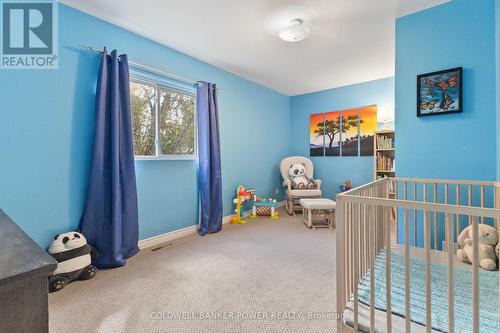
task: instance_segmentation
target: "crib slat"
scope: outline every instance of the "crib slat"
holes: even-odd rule
[[[350,229],[349,231],[350,225],[350,221],[349,208],[351,204],[350,202],[346,202],[345,205],[345,221],[344,225],[345,229],[345,249],[346,253],[345,260],[345,297],[346,299],[350,299],[350,280],[349,276],[350,262]]]
[[[449,204],[449,185],[447,182],[445,185],[445,204]],[[447,250],[443,248],[443,251],[445,251]],[[453,236],[451,236],[452,238],[453,240]],[[445,216],[445,214],[442,215]],[[445,227],[446,229],[446,226]]]
[[[472,206],[472,185],[469,184],[468,187],[468,205],[471,206]],[[472,223],[472,217],[473,216],[469,215],[469,225],[473,224]]]
[[[453,232],[452,215],[447,213],[445,217],[446,229],[446,237],[448,256],[448,332],[453,333],[454,331],[454,275],[454,255],[453,236]]]
[[[338,197],[337,201],[336,212],[336,250],[337,270],[336,275],[337,289],[337,312],[342,314],[345,309],[345,302],[347,298],[345,298],[345,284],[344,275],[346,270],[345,267],[345,236],[345,220],[344,199]],[[343,332],[343,320],[337,320],[337,332]]]
[[[496,183],[493,189],[493,196],[494,208],[500,208],[500,183]],[[499,218],[495,218],[495,227],[498,228],[499,226]],[[499,277],[500,279],[500,275],[499,273]],[[500,311],[500,307],[499,305],[499,309]],[[500,293],[499,296],[500,298]]]
[[[359,245],[360,255],[359,253],[360,260],[360,264],[359,262],[360,269],[359,273],[360,279],[366,274],[365,268],[366,260],[364,253],[366,244],[365,239],[366,229],[365,231],[364,216],[364,211],[363,210],[364,204],[360,204],[359,213],[359,227],[361,231],[359,237]]]
[[[384,208],[385,215],[384,213],[386,228],[385,227],[386,237],[386,295],[386,303],[387,311],[386,309],[387,319],[387,333],[392,333],[392,315],[391,292],[391,222],[390,215],[391,215],[388,211],[388,209]]]
[[[500,197],[498,193],[500,189],[500,183],[496,183],[494,187],[493,188],[493,207],[496,208],[500,208]],[[498,228],[498,218],[496,218],[495,221],[495,228]],[[500,311],[500,305],[498,308],[498,311]],[[500,293],[499,295],[499,301],[500,299]],[[500,273],[499,275],[499,280],[500,278]],[[500,302],[497,303],[500,304]]]
[[[352,218],[352,207],[353,203],[351,202],[350,201],[347,207],[347,215],[348,213],[347,222],[348,222],[346,226],[347,228],[348,233],[347,237],[348,247],[348,269],[347,273],[348,277],[347,276],[348,282],[348,286],[347,290],[349,298],[352,296]]]
[[[357,220],[356,215],[356,203],[351,204],[351,230],[350,228],[351,234],[351,264],[352,264],[350,272],[351,272],[351,295],[353,295],[355,286],[357,286],[358,281],[356,279],[355,271],[354,267],[357,265],[357,261],[355,255],[355,244],[354,242],[357,235],[354,233],[354,229],[355,221]]]
[[[370,257],[370,333],[375,333],[375,308],[374,304],[375,300],[375,291],[374,278],[375,272],[374,259],[377,252],[375,247],[376,247],[377,232],[376,221],[376,206],[370,206],[370,214],[371,216],[369,225],[370,227],[370,235],[373,237],[370,237],[370,252],[371,250]]]
[[[368,240],[370,233],[369,235],[368,228],[368,207],[365,205],[363,205],[363,221],[365,232],[365,240],[363,245],[364,247],[364,256],[363,261],[365,264],[365,269],[363,273],[363,277],[364,276],[368,273],[369,260],[368,262],[369,254]]]
[[[413,212],[413,218],[414,232],[414,236],[413,241],[414,239],[414,247],[417,247],[417,226],[418,228],[417,221],[417,210],[414,209]],[[417,182],[414,182],[414,186],[413,197],[414,201],[418,201],[417,198]]]
[[[430,333],[432,325],[431,310],[431,266],[430,243],[430,235],[429,216],[429,212],[423,210],[424,220],[424,236],[425,258],[425,273],[426,295],[426,332]]]
[[[455,239],[458,239],[458,235],[460,234],[460,215],[458,214],[456,214],[456,230]],[[460,205],[460,191],[461,189],[460,184],[457,184],[456,187],[456,205]]]
[[[404,200],[407,200],[408,198],[408,183],[409,182],[405,181],[403,187],[403,192]]]
[[[354,209],[354,217],[352,223],[353,245],[353,260],[354,262],[352,274],[353,274],[353,292],[354,314],[354,327],[355,331],[359,331],[358,314],[359,309],[358,304],[358,296],[359,266],[358,235],[359,235],[358,231],[359,213],[359,204],[355,204]]]
[[[359,274],[360,277],[364,276],[365,273],[366,275],[365,268],[364,252],[366,243],[365,240],[365,234],[366,232],[364,228],[365,227],[363,217],[363,204],[360,204],[359,217],[359,231],[360,229],[359,236],[359,267],[360,267]]]
[[[437,213],[438,212],[434,211],[433,229],[434,235],[434,249],[437,249],[438,242],[437,233],[437,222],[438,224],[437,217]],[[437,200],[438,188],[437,183],[434,183],[434,202],[436,203],[439,201]]]
[[[477,217],[472,217],[472,227],[473,249],[473,258],[472,287],[472,333],[479,333],[479,247],[478,226]]]
[[[396,201],[399,197],[399,185],[398,181],[394,180],[395,187],[394,188],[394,199],[396,199]],[[398,210],[395,206],[393,209],[393,210],[395,214],[395,221],[398,221]],[[399,234],[398,229],[398,223],[396,223],[396,235],[398,235]],[[391,217],[392,219],[392,214]]]
[[[405,250],[405,333],[411,333],[411,318],[410,297],[411,293],[410,286],[410,254],[409,231],[408,210],[409,209],[405,208],[403,217],[404,221],[404,232],[405,246],[404,244]],[[406,198],[406,187],[405,189],[405,200]]]
[[[485,187],[483,184],[481,187],[481,207],[484,208],[485,202]],[[482,225],[484,222],[484,217],[480,217]]]
[[[352,294],[352,289],[353,291],[352,284],[353,286],[352,271],[353,271],[352,266],[353,257],[352,256],[352,220],[353,222],[352,213],[352,207],[353,203],[349,201],[348,208],[348,217],[347,221],[348,221],[347,227],[348,231],[348,262],[349,262],[347,275],[348,273],[348,296],[349,298]]]
[[[348,299],[348,290],[347,292],[348,286],[348,257],[349,253],[348,240],[348,220],[347,222],[348,216],[348,201],[346,201],[344,205],[344,224],[343,228],[344,232],[344,235],[342,236],[344,244],[344,248],[345,254],[343,259],[344,263],[344,287],[343,285],[344,295],[345,299]]]

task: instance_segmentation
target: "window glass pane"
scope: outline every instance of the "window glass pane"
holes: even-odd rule
[[[160,105],[159,113],[160,117],[159,123],[160,149],[161,154],[170,155],[182,154],[191,155],[195,153],[195,96],[159,87]]]
[[[132,126],[134,146],[134,152],[136,156],[155,156],[155,117],[154,117],[156,98],[155,97],[155,87],[152,85],[141,83],[131,81],[130,86],[131,104],[132,122]]]

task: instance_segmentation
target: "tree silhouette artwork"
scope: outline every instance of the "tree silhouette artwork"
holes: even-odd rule
[[[351,129],[352,127],[356,127],[364,121],[360,118],[358,123],[358,115],[351,115],[347,117],[340,117],[340,116],[333,120],[326,120],[323,122],[317,124],[318,128],[313,132],[318,136],[325,135],[329,140],[328,147],[332,148],[333,143],[337,134],[340,134],[340,132],[345,133]],[[342,121],[342,126],[340,126],[340,121]]]

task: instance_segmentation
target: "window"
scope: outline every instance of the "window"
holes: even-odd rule
[[[132,81],[130,86],[132,121],[132,128],[134,144],[134,154],[137,156],[156,156],[155,139],[155,116],[156,104],[155,87],[149,84],[136,82]]]
[[[133,78],[130,83],[133,140],[136,159],[194,159],[196,155],[196,129],[195,96],[194,91],[185,91],[156,82],[137,78]]]

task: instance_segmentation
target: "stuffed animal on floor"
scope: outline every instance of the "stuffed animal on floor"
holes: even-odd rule
[[[478,224],[479,246],[479,266],[486,270],[492,271],[497,269],[497,258],[495,246],[498,244],[498,233],[495,228],[486,224]],[[464,262],[472,263],[473,257],[472,230],[472,226],[467,226],[460,234],[457,241],[460,248],[457,251],[457,257]]]
[[[289,171],[289,178],[291,182],[292,189],[313,189],[315,186],[314,180],[311,178],[307,178],[306,173],[305,164],[295,163],[290,166]]]
[[[88,280],[95,276],[97,268],[91,265],[91,253],[95,256],[95,251],[87,242],[85,237],[79,232],[74,231],[55,236],[53,241],[48,250],[49,254],[58,262],[57,268],[49,278],[49,291],[53,292],[61,290],[69,283],[76,280]]]

